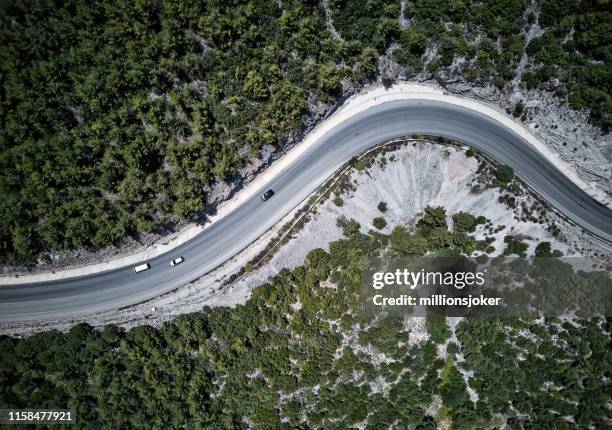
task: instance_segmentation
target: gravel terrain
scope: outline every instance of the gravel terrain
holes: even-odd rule
[[[443,88],[449,93],[489,103],[503,109],[510,115],[520,101],[525,105],[524,112],[515,119],[522,123],[540,140],[545,144],[564,161],[568,163],[582,179],[594,185],[609,196],[612,196],[612,134],[604,134],[599,128],[589,124],[587,112],[573,110],[551,93],[539,90],[526,90],[515,81],[503,92],[493,85],[467,81],[457,73],[439,73],[434,75],[430,73],[415,74],[400,66],[391,59],[391,55],[381,57],[379,64],[381,75],[392,77],[398,81],[416,82]],[[389,54],[393,51],[394,47],[390,47]],[[383,85],[381,80],[377,85]]]
[[[495,228],[505,226],[494,234],[496,254],[501,253],[505,246],[502,240],[506,234],[521,235],[530,246],[531,254],[539,242],[548,241],[565,255],[576,255],[609,252],[609,247],[592,238],[549,211],[548,218],[560,227],[562,233],[555,237],[545,229],[550,223],[541,224],[531,221],[520,221],[522,208],[511,209],[504,203],[498,201],[501,194],[499,188],[488,188],[477,194],[471,191],[478,179],[477,171],[479,163],[477,159],[466,157],[462,149],[423,142],[409,145],[385,156],[386,164],[377,163],[364,172],[353,172],[352,177],[357,191],[342,195],[343,205],[338,208],[331,199],[323,203],[316,216],[278,253],[264,266],[237,284],[252,287],[263,282],[284,267],[290,268],[302,264],[305,255],[313,248],[327,248],[327,242],[342,238],[342,232],[337,222],[339,217],[353,218],[361,224],[361,231],[376,230],[372,223],[373,218],[383,216],[388,225],[380,231],[388,234],[395,225],[412,225],[426,206],[445,206],[449,218],[452,214],[462,211],[487,217]],[[524,201],[529,208],[536,201],[530,194],[517,198],[518,202]],[[376,208],[380,201],[387,202],[388,211],[383,214]],[[484,238],[485,229],[480,225],[475,235],[479,239]]]
[[[515,197],[517,202],[515,210],[499,200],[500,195],[507,194],[494,187],[487,188],[487,177],[479,171],[480,159],[465,156],[465,149],[429,142],[410,142],[394,150],[378,156],[367,169],[360,171],[353,169],[348,173],[355,189],[342,194],[343,206],[337,206],[331,198],[319,204],[310,220],[265,263],[222,291],[218,291],[232,274],[236,273],[246,262],[252,259],[276,236],[282,225],[291,221],[297,209],[286,217],[273,229],[222,267],[180,289],[145,303],[127,308],[83,317],[36,323],[16,324],[0,327],[0,333],[25,335],[48,329],[66,330],[76,323],[85,322],[95,326],[113,323],[128,327],[145,324],[158,325],[182,313],[198,311],[204,306],[233,306],[246,301],[254,287],[266,281],[284,267],[291,268],[301,264],[309,251],[318,247],[326,249],[329,242],[341,238],[342,233],[337,221],[339,217],[354,218],[360,223],[363,232],[373,229],[372,220],[380,215],[386,219],[388,225],[381,231],[388,232],[396,225],[412,225],[427,205],[444,206],[449,216],[462,210],[487,217],[495,228],[500,228],[495,235],[496,254],[504,250],[503,237],[507,234],[521,235],[530,246],[531,254],[538,242],[545,240],[566,255],[584,255],[609,254],[612,250],[549,211],[546,223],[519,220],[525,216],[521,203],[529,207],[537,201],[527,193]],[[553,222],[560,228],[560,234],[555,238],[546,228]],[[389,209],[383,214],[376,208],[380,201],[385,201]],[[475,235],[480,239],[486,232],[480,225]],[[478,183],[481,190],[476,194],[472,189]]]

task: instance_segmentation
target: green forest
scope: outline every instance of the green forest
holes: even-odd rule
[[[520,81],[526,87],[552,91],[574,108],[589,108],[591,120],[607,131],[612,123],[611,64],[612,16],[607,1],[542,0],[528,13],[528,0],[408,0],[405,13],[411,24],[407,29],[399,27],[400,1],[330,0],[330,18],[340,37],[336,37],[326,28],[325,12],[319,1],[167,1],[5,0],[0,3],[0,239],[0,261],[27,263],[50,251],[73,249],[98,249],[147,232],[162,231],[186,220],[199,220],[211,203],[206,199],[214,183],[231,181],[245,161],[258,155],[264,145],[280,146],[301,133],[314,105],[333,106],[350,87],[357,88],[379,77],[378,59],[385,54],[414,73],[440,74],[458,57],[465,57],[460,74],[476,84],[493,83],[503,90],[516,75],[520,58],[525,51],[529,60]],[[525,45],[524,30],[538,24],[546,31]],[[437,55],[425,62],[425,52],[436,47]],[[382,76],[387,84],[395,77]]]
[[[19,339],[0,336],[0,408],[71,408],[77,414],[76,428],[311,429],[345,429],[360,425],[364,428],[459,429],[495,428],[532,429],[605,428],[609,420],[610,376],[612,361],[609,320],[594,318],[475,317],[461,320],[453,330],[444,318],[429,313],[426,319],[380,313],[370,319],[358,309],[362,275],[373,259],[383,255],[394,257],[410,255],[457,255],[477,242],[470,233],[483,219],[467,213],[452,214],[456,225],[449,231],[444,208],[429,208],[413,231],[397,226],[390,235],[372,231],[364,235],[355,220],[345,222],[345,238],[331,243],[328,252],[318,248],[309,253],[303,266],[282,271],[269,282],[256,288],[247,302],[234,308],[205,308],[201,312],[182,315],[158,328],[146,325],[126,331],[113,325],[96,330],[82,323],[65,333],[50,331]],[[597,272],[575,273],[567,263],[556,266],[567,274],[549,289],[566,288],[601,278]],[[416,319],[423,322],[425,337],[409,329]]]

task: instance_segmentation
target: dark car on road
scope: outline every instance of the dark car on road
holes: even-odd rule
[[[268,200],[274,195],[274,191],[272,189],[268,189],[268,190],[264,192],[261,196],[261,198],[263,201],[267,201]]]

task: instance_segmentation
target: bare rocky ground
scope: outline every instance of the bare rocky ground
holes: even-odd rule
[[[263,282],[285,267],[291,268],[301,264],[306,254],[312,249],[320,247],[326,249],[328,242],[342,238],[342,232],[337,220],[342,217],[355,219],[360,223],[362,232],[376,229],[371,222],[376,216],[386,218],[387,226],[380,231],[388,234],[395,225],[412,225],[426,206],[444,206],[449,216],[460,211],[486,216],[491,222],[491,227],[479,226],[475,235],[480,240],[486,235],[495,237],[496,256],[506,247],[502,240],[506,234],[520,235],[530,246],[531,254],[539,242],[548,241],[565,255],[592,255],[610,252],[609,247],[567,222],[550,210],[546,214],[547,221],[542,224],[534,220],[520,221],[526,217],[522,202],[529,211],[534,204],[540,206],[536,199],[528,193],[515,197],[516,208],[512,209],[498,200],[501,195],[510,195],[498,188],[482,186],[480,191],[474,192],[473,187],[486,179],[477,173],[479,162],[476,158],[468,158],[461,149],[424,142],[411,144],[385,156],[385,164],[378,162],[363,172],[354,171],[351,176],[357,190],[341,196],[344,202],[339,208],[331,199],[322,204],[315,217],[263,267],[237,283],[236,288],[253,286]],[[546,229],[554,223],[561,232],[555,237]],[[389,209],[383,214],[376,208],[380,201],[385,201]]]
[[[526,127],[564,161],[570,165],[582,179],[594,185],[608,195],[612,197],[612,134],[605,134],[597,127],[589,125],[587,111],[577,111],[569,107],[551,92],[536,90],[527,90],[514,80],[503,92],[493,85],[476,82],[469,82],[454,69],[449,73],[439,73],[435,75],[428,73],[415,74],[397,64],[388,55],[380,59],[379,66],[382,76],[388,76],[398,80],[417,82],[441,87],[450,93],[485,102],[498,107],[511,114],[519,102],[523,103],[524,111],[514,119]],[[462,60],[456,59],[455,63],[460,65]]]
[[[612,195],[612,136],[603,134],[599,128],[589,125],[587,113],[583,112],[578,112],[566,106],[561,105],[558,99],[548,93],[543,93],[536,91],[530,91],[517,87],[505,93],[499,93],[496,88],[487,87],[481,88],[470,87],[460,81],[447,86],[451,93],[461,94],[465,91],[472,97],[476,96],[485,100],[496,103],[511,113],[518,102],[523,102],[525,106],[525,113],[516,119],[524,124],[535,135],[543,142],[547,144],[560,158],[574,168],[580,177],[597,186],[608,195]]]
[[[281,157],[298,142],[322,120],[330,115],[350,96],[381,85],[383,76],[409,82],[416,82],[443,88],[450,93],[486,102],[511,113],[519,101],[524,103],[526,109],[516,120],[521,122],[542,141],[574,169],[581,178],[594,185],[612,197],[612,135],[604,135],[601,130],[589,124],[587,112],[576,111],[566,106],[550,92],[528,91],[513,82],[509,90],[501,91],[493,85],[466,81],[455,68],[451,72],[434,75],[427,73],[414,74],[391,60],[392,46],[388,55],[381,57],[379,64],[380,74],[378,82],[361,89],[343,81],[343,96],[336,104],[327,105],[310,100],[309,105],[310,116],[306,122],[304,132],[291,136],[283,147],[264,147],[259,157],[250,159],[230,183],[220,183],[207,190],[208,205],[207,214],[214,213],[215,208],[232,197],[274,161]],[[149,247],[168,242],[175,238],[187,224],[175,224],[166,231],[126,239],[123,243],[96,251],[78,250],[57,252],[40,259],[34,267],[0,266],[0,275],[7,275],[48,272],[107,261],[143,251]],[[456,63],[460,66],[461,60],[457,59]]]
[[[543,208],[533,196],[521,189],[516,194],[493,187],[483,169],[483,161],[465,155],[465,148],[421,141],[407,143],[392,151],[377,155],[368,168],[362,171],[352,169],[348,174],[354,189],[342,194],[343,205],[339,207],[331,197],[317,205],[311,219],[298,231],[291,233],[291,239],[285,244],[265,263],[229,286],[223,287],[230,277],[266,247],[285,223],[291,222],[295,212],[286,216],[277,226],[226,264],[207,275],[175,291],[145,303],[120,310],[62,320],[34,323],[23,323],[0,327],[0,332],[14,335],[27,334],[50,329],[66,330],[76,323],[83,322],[96,326],[112,323],[127,327],[145,324],[158,325],[182,313],[198,311],[204,306],[234,306],[247,300],[253,288],[265,282],[283,268],[292,268],[301,264],[309,251],[318,247],[327,249],[329,242],[341,238],[342,232],[337,219],[343,217],[356,219],[361,225],[361,231],[376,230],[371,221],[376,217],[384,216],[388,225],[380,231],[388,233],[396,225],[413,225],[427,205],[445,207],[451,224],[450,215],[463,211],[487,217],[491,225],[479,226],[476,237],[495,236],[495,254],[501,253],[505,247],[503,237],[507,234],[519,235],[528,243],[531,254],[539,242],[548,241],[565,255],[587,255],[608,258],[612,249],[565,221],[551,210],[547,211],[542,224],[536,219]],[[512,197],[514,209],[499,200],[500,196]],[[386,202],[388,210],[383,214],[376,208],[380,201]],[[548,229],[553,223],[560,229],[556,238]]]

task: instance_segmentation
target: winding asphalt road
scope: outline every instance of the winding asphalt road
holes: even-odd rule
[[[578,225],[605,240],[612,243],[612,211],[590,197],[560,172],[534,148],[511,130],[489,117],[464,107],[437,101],[399,100],[378,105],[356,115],[329,131],[261,190],[272,188],[277,193],[268,201],[263,203],[257,194],[191,240],[167,253],[150,260],[151,270],[135,274],[132,266],[91,275],[43,283],[0,286],[0,322],[48,319],[119,308],[147,300],[177,288],[213,269],[230,258],[262,234],[298,205],[344,162],[373,145],[392,138],[414,134],[441,136],[468,144],[502,163],[513,166],[517,175],[555,208]],[[175,267],[169,265],[170,260],[179,256],[185,256],[185,262]]]

